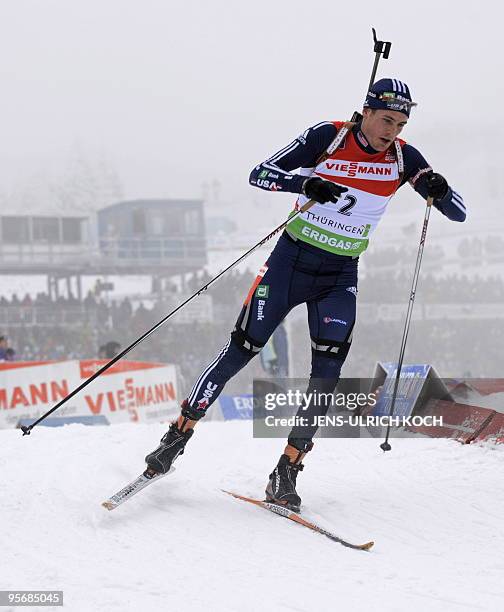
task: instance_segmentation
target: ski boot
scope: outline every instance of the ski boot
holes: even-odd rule
[[[189,406],[187,400],[183,400],[181,414],[176,421],[171,424],[168,431],[162,438],[159,446],[145,457],[149,473],[166,474],[170,469],[173,463],[179,455],[183,454],[186,444],[192,436],[194,432],[194,427],[197,422],[204,414],[196,414]]]
[[[291,440],[300,446],[302,446],[302,450],[289,443],[286,447],[275,468],[269,477],[269,481],[266,488],[266,501],[284,506],[296,512],[300,512],[301,499],[296,490],[296,482],[298,473],[303,470],[304,466],[301,462],[308,451],[313,447],[313,443],[300,440]]]

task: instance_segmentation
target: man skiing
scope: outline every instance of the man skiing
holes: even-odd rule
[[[183,401],[180,415],[163,437],[159,446],[145,458],[152,473],[166,473],[193,435],[195,425],[205,414],[230,379],[260,352],[275,329],[293,307],[301,303],[307,303],[312,350],[312,365],[308,392],[333,393],[351,344],[356,308],[358,261],[387,206],[390,199],[406,181],[424,198],[433,197],[435,207],[452,221],[464,221],[466,214],[462,197],[450,187],[443,176],[434,172],[419,151],[397,137],[407,122],[414,103],[407,85],[399,80],[386,78],[376,82],[367,94],[361,121],[350,125],[339,122],[322,122],[308,129],[291,143],[251,171],[250,184],[269,191],[285,191],[298,194],[295,211],[311,199],[316,202],[309,210],[296,216],[287,226],[247,295],[234,329],[227,343],[199,376],[188,398]],[[306,453],[312,449],[316,426],[292,429],[283,453],[269,478],[266,490],[267,500],[299,511],[301,500],[296,490],[296,480]],[[350,130],[333,154],[327,156],[326,151],[344,125]],[[317,414],[325,414],[327,406],[317,407]],[[302,413],[312,423],[310,408]]]

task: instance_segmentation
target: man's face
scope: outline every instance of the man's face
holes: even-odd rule
[[[362,131],[370,144],[376,151],[385,151],[400,133],[407,122],[408,118],[405,114],[397,111],[385,110],[374,110],[367,108],[363,110]]]

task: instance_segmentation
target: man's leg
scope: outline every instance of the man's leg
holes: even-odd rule
[[[316,417],[325,415],[330,406],[330,396],[334,391],[339,379],[342,366],[348,354],[352,339],[356,310],[357,267],[349,262],[348,269],[340,274],[334,287],[319,299],[308,302],[308,311],[312,350],[312,369],[306,394],[317,395],[317,402],[311,402],[306,409],[303,405],[299,407],[297,415],[306,418],[310,425],[296,427],[291,430],[284,452],[270,478],[266,491],[267,498],[298,510],[301,500],[296,491],[296,483],[297,475],[304,467],[302,462],[305,456],[313,447],[312,439],[319,427],[311,425]]]
[[[162,439],[158,448],[146,457],[146,462],[153,470],[165,473],[179,454],[183,452],[184,447],[192,435],[194,427],[216,400],[227,382],[241,370],[254,356],[258,354],[270,336],[292,307],[289,303],[289,290],[291,274],[289,267],[294,260],[292,256],[293,245],[279,241],[267,262],[251,287],[229,340],[218,354],[201,373],[186,400],[182,403],[180,415]]]

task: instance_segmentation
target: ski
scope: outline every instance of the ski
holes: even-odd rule
[[[337,542],[346,547],[358,550],[368,550],[374,545],[373,541],[358,545],[349,542],[341,538],[321,527],[305,519],[295,512],[284,506],[266,501],[259,500],[240,495],[226,490],[221,490],[225,493],[235,498],[258,506],[293,521],[327,537],[333,541]]]
[[[166,474],[163,474],[156,472],[150,468],[148,468],[138,477],[101,504],[105,508],[110,511],[116,508],[145,488],[154,482],[171,473],[176,469],[172,467]]]

